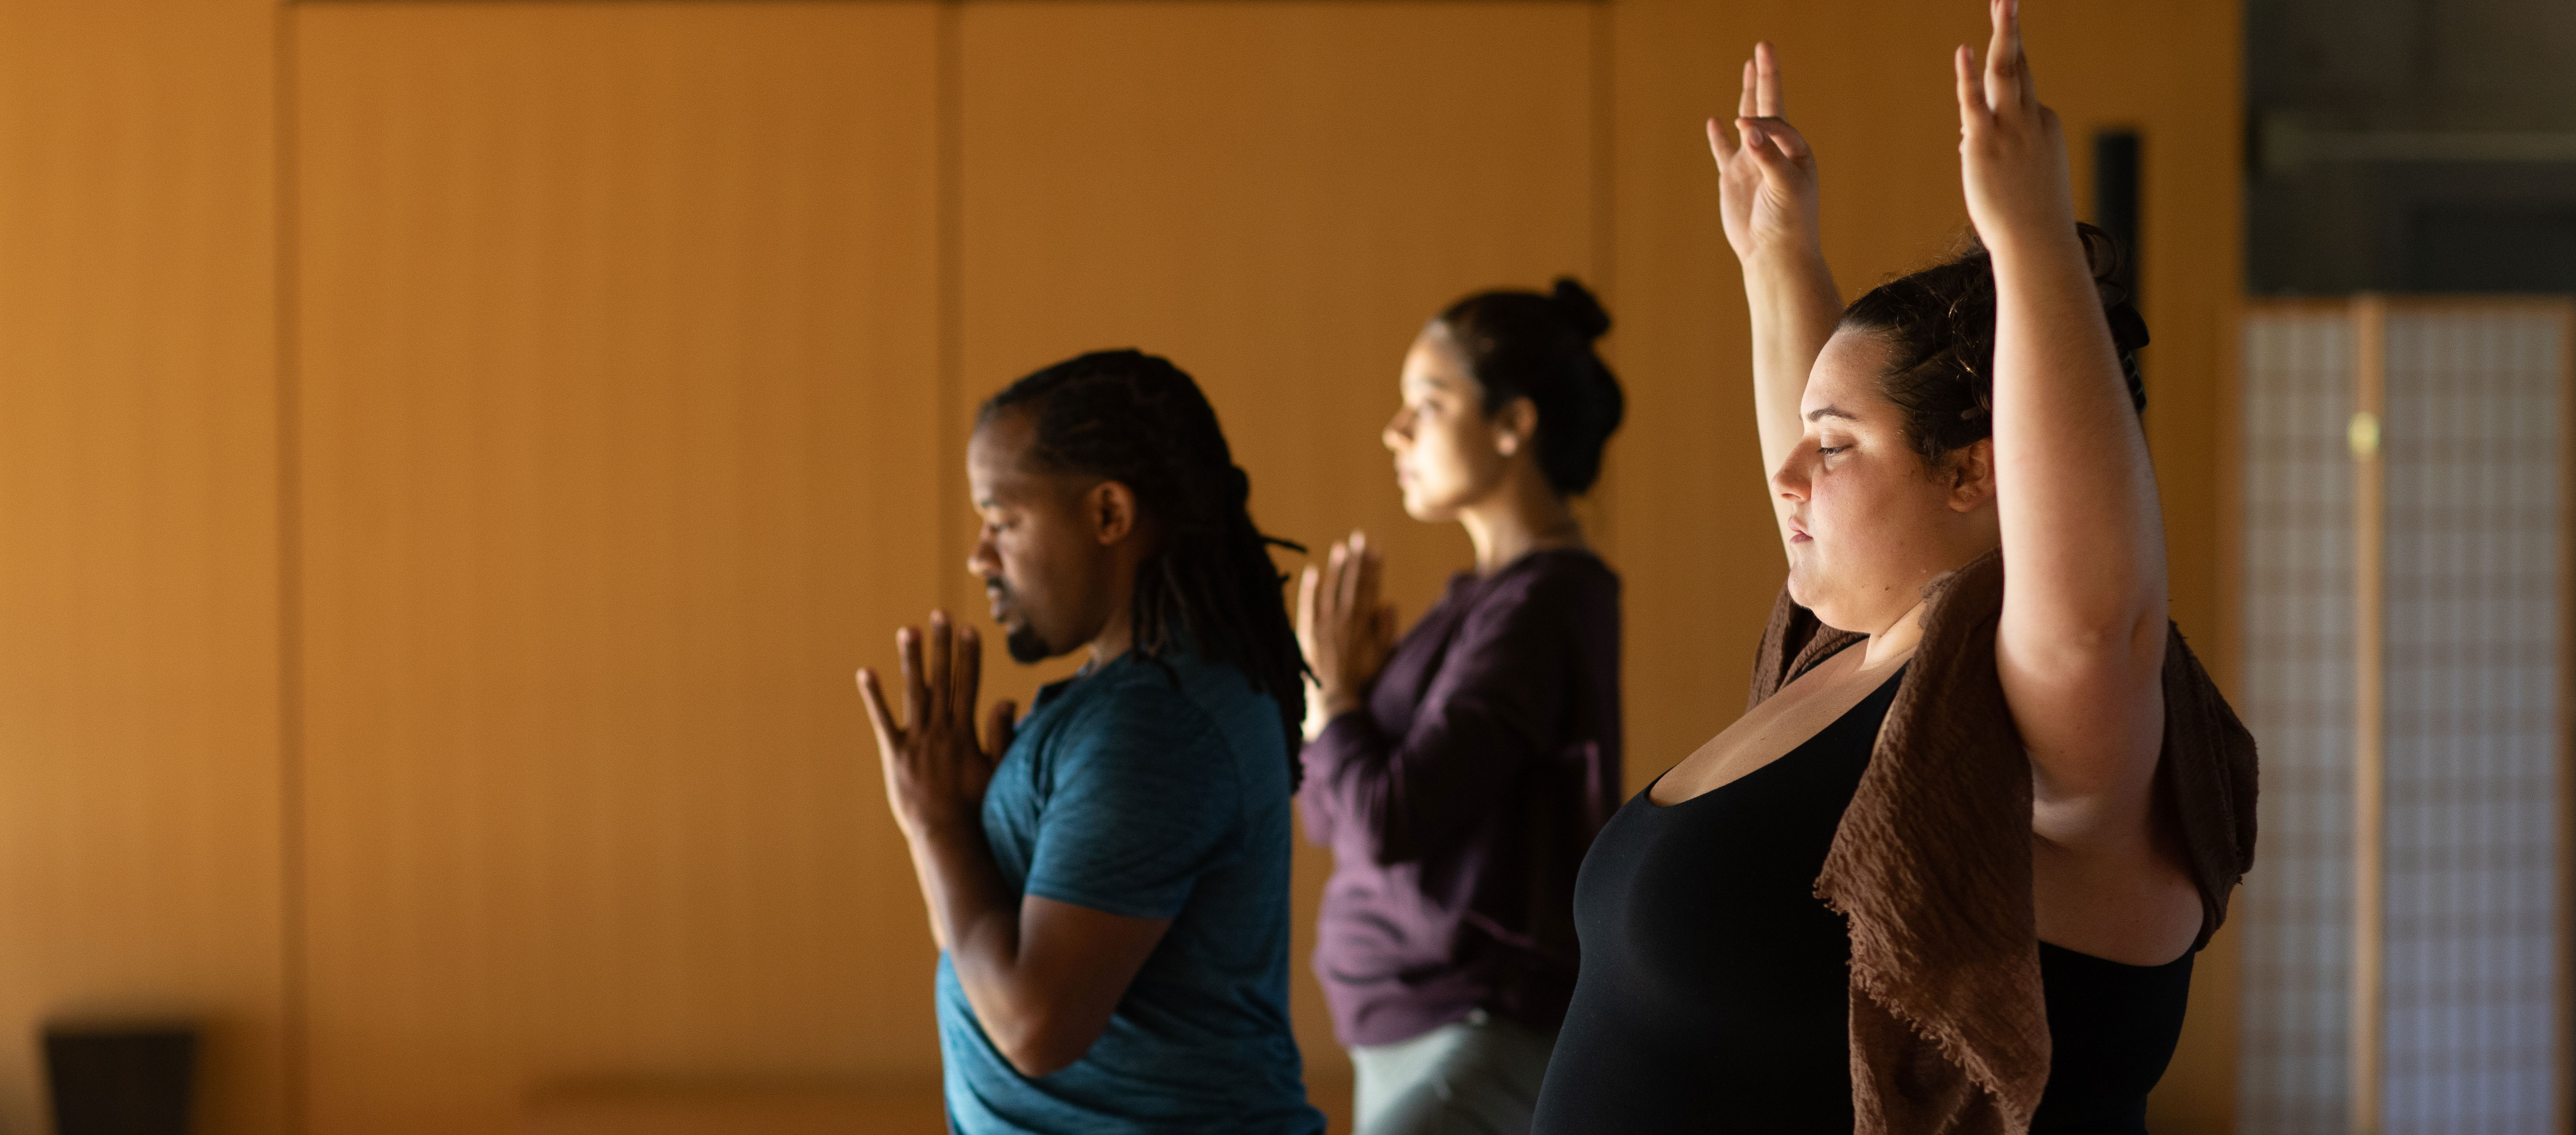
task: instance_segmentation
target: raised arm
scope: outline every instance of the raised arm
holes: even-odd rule
[[[2034,765],[2035,832],[2072,847],[2108,837],[2123,843],[2145,830],[2147,793],[2162,738],[2161,664],[2167,632],[2165,553],[2158,500],[2143,429],[2130,400],[2072,206],[2063,138],[2056,115],[2036,100],[2020,35],[2017,0],[1990,0],[1993,34],[1982,69],[1965,46],[1955,59],[1965,194],[1972,221],[1991,254],[1998,292],[1992,424],[1999,527],[2008,576],[1996,652],[2003,688]]]
[[[1803,433],[1797,410],[1810,370],[1839,319],[1841,300],[1823,256],[1819,234],[1816,165],[1812,149],[1786,120],[1775,50],[1765,41],[1745,64],[1734,141],[1715,117],[1706,122],[1708,139],[1721,176],[1721,209],[1726,235],[1742,269],[1751,322],[1755,404],[1765,478],[1780,466]]]

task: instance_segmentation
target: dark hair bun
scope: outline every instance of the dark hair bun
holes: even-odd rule
[[[2097,291],[2106,307],[2123,303],[2132,298],[2127,285],[2123,282],[2128,254],[2125,244],[2114,234],[2088,222],[2077,222],[2078,238],[2083,247],[2089,270],[2094,279]]]
[[[1998,306],[1990,254],[1971,233],[1953,258],[1882,284],[1849,304],[1839,325],[1883,336],[1892,356],[1889,371],[1882,378],[1882,390],[1904,415],[1907,434],[1927,463],[1938,463],[1955,451],[1991,435],[1993,366]],[[2119,280],[2124,251],[2116,237],[2088,223],[2077,226],[2134,409],[2143,412],[2147,399],[2135,352],[2148,342],[2147,330]]]
[[[1519,398],[1528,398],[1537,412],[1536,459],[1552,487],[1562,494],[1581,494],[1597,482],[1607,441],[1624,419],[1624,396],[1615,377],[1595,351],[1592,343],[1609,329],[1611,319],[1591,292],[1575,279],[1559,279],[1550,294],[1521,291],[1489,291],[1461,299],[1436,320],[1450,332],[1463,354],[1469,374],[1483,387],[1483,408],[1489,416]]]
[[[1573,277],[1562,277],[1555,281],[1550,298],[1552,303],[1574,328],[1588,340],[1597,339],[1607,333],[1611,326],[1611,318],[1592,292]]]

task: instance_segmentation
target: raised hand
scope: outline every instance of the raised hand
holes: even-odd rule
[[[1737,138],[1731,140],[1718,118],[1708,119],[1705,130],[1721,177],[1721,213],[1727,238],[1741,262],[1778,252],[1804,256],[1818,247],[1818,194],[1815,157],[1800,133],[1786,121],[1775,50],[1763,41],[1744,65],[1738,114],[1733,123]]]
[[[1744,65],[1734,140],[1715,118],[1706,122],[1708,140],[1720,174],[1721,214],[1725,232],[1742,268],[1751,331],[1755,408],[1764,477],[1779,467],[1800,439],[1799,401],[1812,366],[1834,330],[1843,305],[1820,246],[1817,168],[1812,150],[1785,118],[1776,51],[1765,41]]]
[[[889,803],[897,821],[910,839],[962,827],[980,830],[980,807],[994,769],[1011,742],[1016,707],[1006,699],[995,704],[987,716],[987,744],[979,746],[973,720],[980,682],[981,638],[972,627],[953,631],[945,611],[931,613],[925,662],[922,632],[907,626],[896,633],[903,686],[902,721],[891,714],[876,672],[861,668],[856,679],[878,742]]]
[[[1320,570],[1311,564],[1301,572],[1297,610],[1299,643],[1314,677],[1309,689],[1308,728],[1317,731],[1333,716],[1360,707],[1367,690],[1382,668],[1395,643],[1394,610],[1379,599],[1383,556],[1369,545],[1361,532],[1332,545]]]
[[[1961,44],[1953,55],[1960,115],[1963,182],[1968,212],[1982,242],[2003,256],[2034,240],[2080,249],[2062,130],[2057,114],[2037,100],[2019,24],[2019,0],[1989,0],[1992,36],[1981,68],[1971,48]]]

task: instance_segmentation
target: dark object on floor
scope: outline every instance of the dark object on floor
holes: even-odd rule
[[[183,1135],[187,1131],[197,1034],[192,1030],[175,1028],[79,1028],[58,1026],[46,1030],[44,1046],[56,1135]]]

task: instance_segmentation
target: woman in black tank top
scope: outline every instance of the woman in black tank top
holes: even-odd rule
[[[1722,787],[1668,807],[1638,793],[1597,836],[1578,883],[1575,917],[1585,953],[1578,988],[1548,1074],[1534,1131],[1850,1133],[1854,1126],[1846,1019],[1849,947],[1843,920],[1813,895],[1813,884],[1896,691],[1901,672],[1788,755]],[[2031,1131],[2119,1135],[2143,1131],[2146,1096],[2161,1075],[2179,1037],[2192,956],[2158,967],[2127,966],[2042,943],[2039,947],[2055,1051],[2048,1086]]]
[[[1787,756],[1714,791],[1665,807],[1641,792],[1614,815],[1592,846],[1578,879],[1575,918],[1584,952],[1578,985],[1546,1082],[1535,1130],[1546,1132],[1851,1131],[1853,1122],[1845,1015],[1849,948],[1843,919],[1816,898],[1812,890],[1844,808],[1864,769],[1897,680],[1893,679]]]
[[[1728,238],[1743,264],[1753,314],[1756,411],[1791,573],[1766,651],[1798,620],[1854,635],[1848,654],[1815,659],[1611,818],[1581,868],[1575,902],[1582,968],[1535,1118],[1541,1135],[1701,1131],[1890,1133],[1915,1130],[2134,1133],[2179,1038],[2196,938],[2235,881],[2199,878],[2173,815],[2156,810],[2154,783],[2168,730],[2164,553],[2134,356],[2145,330],[2118,290],[2114,243],[2074,222],[2057,120],[2033,97],[2013,0],[1989,0],[1995,32],[1982,66],[1963,47],[1957,82],[1968,211],[1985,246],[1876,289],[1842,310],[1816,240],[1814,158],[1780,114],[1778,73],[1767,43],[1748,64],[1734,139],[1712,121]],[[1909,811],[1890,786],[1962,781],[1973,766],[2015,778],[2027,755],[2030,830],[1988,803],[1953,812],[1971,846],[1888,821]],[[1953,888],[1993,900],[1961,936],[1949,908],[1895,929],[1915,947],[1854,957],[1857,911],[1870,911],[1874,943],[1888,943],[1886,912],[1924,909],[1882,899],[1908,879],[1913,899]],[[1988,983],[1957,986],[1924,944],[1960,951]],[[1964,734],[2004,744],[1942,748],[1943,713],[1985,716]],[[1973,617],[1949,579],[1992,584],[1992,613]],[[2027,883],[1993,876],[1993,864],[2029,863]],[[2033,953],[2045,1014],[2023,992]],[[1999,990],[1992,1010],[1957,989]],[[1918,840],[1889,851],[1889,832]]]

